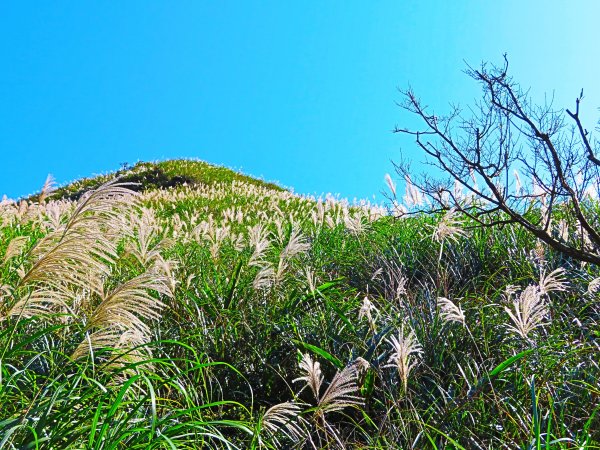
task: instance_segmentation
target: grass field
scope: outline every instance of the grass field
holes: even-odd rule
[[[394,218],[381,206],[299,196],[277,186],[201,162],[179,160],[128,166],[118,173],[80,181],[18,202],[4,201],[0,207],[0,449],[325,448],[387,449],[391,448],[510,449],[600,448],[600,329],[599,268],[569,260],[539,244],[531,235],[516,227],[478,229],[452,213]]]

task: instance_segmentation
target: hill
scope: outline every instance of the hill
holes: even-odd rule
[[[243,182],[252,185],[267,187],[274,190],[284,190],[274,183],[269,183],[236,172],[230,169],[213,165],[197,160],[181,159],[183,160],[170,160],[158,162],[140,162],[130,167],[127,163],[119,170],[109,174],[80,179],[66,185],[56,190],[53,195],[53,199],[65,199],[76,200],[86,191],[93,189],[110,180],[118,178],[122,183],[131,183],[130,189],[137,191],[142,191],[173,188],[184,185],[191,185],[221,183],[229,183],[233,181]]]
[[[47,191],[20,202],[2,202],[0,210],[0,447],[15,448],[426,448],[597,448],[599,440],[600,370],[597,363],[599,330],[598,269],[557,255],[516,227],[480,229],[454,213],[390,217],[381,206],[297,195],[278,186],[202,162],[181,160],[138,164],[112,174],[76,181],[51,193]]]

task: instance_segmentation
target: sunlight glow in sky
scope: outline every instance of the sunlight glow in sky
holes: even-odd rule
[[[0,10],[0,153],[0,194],[16,197],[36,191],[51,172],[59,183],[119,168],[120,163],[188,156],[235,168],[308,194],[339,193],[346,198],[381,198],[385,173],[394,171],[390,160],[398,160],[401,151],[418,162],[421,158],[411,139],[392,134],[392,128],[413,123],[395,104],[401,99],[397,89],[411,86],[426,103],[443,112],[449,102],[469,104],[480,90],[463,72],[466,62],[476,66],[484,60],[500,63],[504,52],[508,53],[512,75],[537,98],[554,93],[556,107],[570,107],[583,87],[585,96],[582,112],[588,129],[593,129],[600,114],[600,59],[598,55],[600,2],[590,1],[415,2],[398,0],[371,2],[231,2],[167,1],[89,2],[4,2]]]

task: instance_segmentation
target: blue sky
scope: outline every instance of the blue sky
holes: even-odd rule
[[[394,171],[390,160],[397,160],[401,150],[418,164],[421,158],[411,140],[391,133],[394,126],[412,123],[395,104],[401,98],[397,90],[411,85],[424,101],[442,112],[449,102],[471,103],[480,90],[463,72],[466,62],[476,65],[483,60],[498,62],[508,52],[512,74],[538,98],[554,93],[556,106],[569,107],[583,86],[585,94],[584,113],[587,126],[592,130],[600,114],[599,1],[463,1],[288,2],[284,1],[193,1],[161,2],[148,0],[120,2],[4,2],[0,8],[0,194],[16,197],[36,191],[51,172],[59,183],[119,168],[119,163],[190,156],[227,166],[289,186],[302,193],[340,193],[343,197],[380,198],[385,173]]]

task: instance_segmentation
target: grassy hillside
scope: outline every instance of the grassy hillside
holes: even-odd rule
[[[200,162],[169,161],[160,163],[142,163],[116,174],[81,181],[18,203],[6,202],[0,206],[0,448],[185,448],[488,448],[599,448],[600,436],[600,401],[598,268],[570,261],[550,251],[518,228],[474,229],[463,217],[424,215],[394,220],[379,206],[297,196],[277,186]]]
[[[145,191],[155,189],[167,189],[185,185],[191,185],[219,183],[229,183],[237,181],[252,185],[268,187],[275,190],[283,190],[278,185],[262,181],[236,172],[226,168],[212,165],[205,162],[194,160],[169,160],[158,162],[140,162],[132,166],[126,164],[119,170],[109,174],[80,179],[56,190],[53,195],[54,200],[63,198],[74,200],[79,198],[84,192],[96,188],[106,182],[117,178],[123,183],[131,183],[130,189],[137,191]]]

